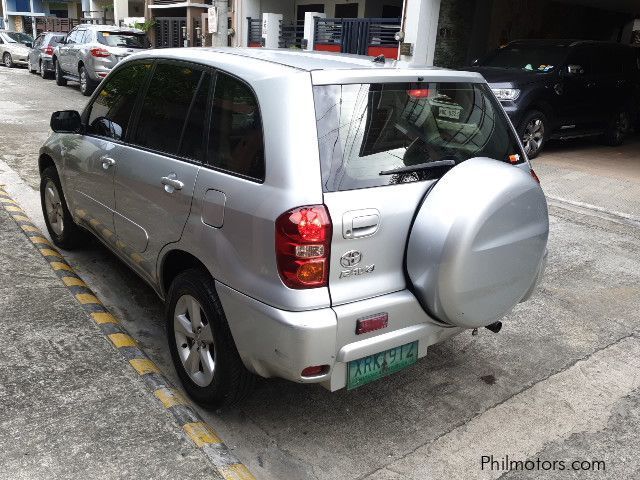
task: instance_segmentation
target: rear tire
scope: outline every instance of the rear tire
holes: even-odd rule
[[[56,84],[59,86],[66,86],[67,84],[67,80],[63,77],[63,73],[57,59],[54,59],[54,64],[55,76]]]
[[[625,110],[619,110],[611,119],[603,137],[604,143],[610,146],[620,146],[624,141],[626,136],[630,131],[632,122],[629,113]]]
[[[3,56],[3,64],[8,68],[12,68],[14,65],[11,55],[7,52],[5,52]]]
[[[80,89],[81,93],[85,96],[90,96],[96,88],[97,84],[89,77],[85,67],[83,65],[79,67],[79,73]]]
[[[66,250],[72,250],[86,244],[89,238],[88,233],[76,224],[68,208],[64,194],[56,168],[52,166],[46,168],[41,175],[40,191],[41,203],[46,226],[49,233],[55,245]]]
[[[46,79],[47,79],[50,77],[49,72],[45,71],[47,70],[45,69],[42,61],[40,61],[39,64],[39,71],[41,78]]]
[[[165,314],[168,342],[174,366],[186,391],[198,404],[211,408],[226,406],[236,403],[246,396],[252,389],[255,378],[244,366],[237,350],[221,304],[216,292],[214,281],[208,273],[200,269],[194,268],[182,272],[173,280],[167,296]],[[195,363],[189,363],[193,351]],[[185,304],[194,307],[186,309]]]
[[[519,136],[522,142],[525,152],[530,160],[537,157],[542,150],[547,140],[549,130],[548,125],[548,120],[545,114],[537,110],[532,110],[525,115],[517,130]]]

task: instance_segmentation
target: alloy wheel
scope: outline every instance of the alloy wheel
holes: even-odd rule
[[[86,93],[87,89],[87,80],[86,71],[83,66],[80,70],[80,89],[83,94]]]
[[[61,236],[64,231],[64,213],[62,204],[58,190],[53,181],[49,180],[45,187],[45,208],[50,227],[56,235]]]
[[[11,56],[9,53],[5,53],[3,58],[5,66],[9,68],[12,66],[12,61]]]
[[[199,302],[192,295],[182,295],[176,303],[174,311],[174,333],[178,354],[185,371],[193,382],[202,387],[208,386],[213,380],[215,369],[215,352],[213,335],[210,323],[206,317]]]
[[[525,151],[528,155],[534,155],[541,149],[544,139],[545,129],[543,121],[539,118],[532,118],[525,127],[522,140]]]

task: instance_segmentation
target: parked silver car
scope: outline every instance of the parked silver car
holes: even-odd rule
[[[23,33],[4,30],[0,30],[0,59],[2,59],[2,64],[10,68],[16,65],[27,65],[27,57],[33,41],[33,38],[27,34]]]
[[[66,85],[69,80],[79,82],[81,93],[86,96],[90,95],[98,84],[111,70],[118,62],[132,54],[148,47],[148,41],[144,32],[136,29],[112,26],[83,24],[73,29],[55,49],[52,58],[56,82],[60,86]]]
[[[53,60],[52,62],[55,46],[65,38],[65,34],[58,32],[42,32],[37,36],[29,53],[28,58],[28,68],[30,73],[38,73],[45,79],[50,77],[54,73]]]
[[[107,78],[82,112],[55,112],[50,123],[54,132],[40,150],[41,196],[47,227],[54,243],[65,249],[80,246],[90,231],[156,290],[166,303],[167,336],[175,367],[187,391],[201,404],[230,404],[247,392],[254,374],[305,383],[319,383],[328,389],[355,388],[415,363],[431,346],[465,330],[485,327],[498,332],[501,318],[530,296],[545,268],[549,222],[545,196],[503,109],[479,74],[374,62],[367,57],[254,49],[197,49],[163,50],[137,54],[122,62]]]

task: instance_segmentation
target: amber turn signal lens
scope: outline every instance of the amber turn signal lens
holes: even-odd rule
[[[300,265],[297,271],[297,276],[300,281],[306,284],[312,284],[316,283],[323,282],[324,278],[324,262],[311,262]]]

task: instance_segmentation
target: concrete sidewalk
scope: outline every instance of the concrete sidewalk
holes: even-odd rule
[[[46,478],[141,478],[220,478],[205,455],[186,437],[169,412],[165,410],[115,348],[109,343],[40,254],[30,243],[7,212],[0,208],[0,478],[23,479]]]

